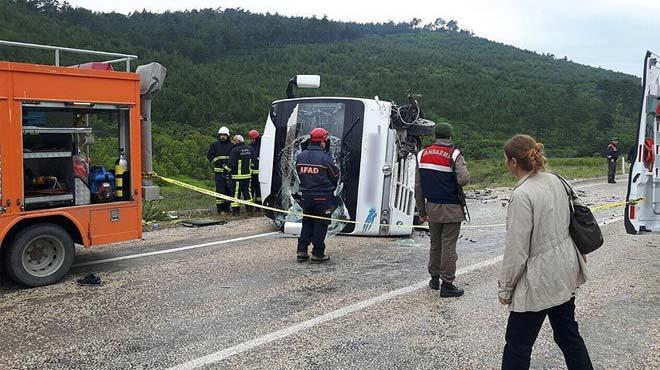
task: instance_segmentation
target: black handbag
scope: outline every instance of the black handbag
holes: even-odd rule
[[[569,228],[570,235],[581,254],[585,255],[594,251],[601,247],[604,243],[602,233],[597,221],[590,210],[575,193],[572,188],[565,179],[560,176],[555,174],[561,181],[568,196],[570,210],[571,214]]]

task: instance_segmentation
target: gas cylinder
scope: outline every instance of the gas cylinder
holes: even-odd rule
[[[127,167],[128,163],[125,157],[124,149],[120,149],[119,159],[116,163],[115,168],[115,194],[117,198],[123,198],[123,174],[127,171]]]

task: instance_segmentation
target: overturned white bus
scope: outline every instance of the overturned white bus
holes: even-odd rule
[[[639,123],[637,133],[637,143],[631,154],[633,158],[630,169],[627,196],[626,200],[630,203],[625,208],[625,228],[628,233],[635,234],[642,232],[660,232],[660,161],[658,157],[660,153],[660,73],[659,56],[649,51],[644,58],[643,85],[643,91]],[[635,201],[643,197],[641,202]]]
[[[281,209],[300,212],[300,207],[295,200],[299,182],[295,168],[295,158],[305,144],[311,129],[321,127],[330,133],[330,150],[336,159],[341,170],[341,178],[335,194],[339,201],[339,206],[332,217],[353,220],[358,223],[333,222],[328,229],[329,234],[341,233],[355,235],[380,236],[411,235],[415,213],[414,184],[416,158],[415,154],[421,144],[420,137],[432,134],[435,123],[424,119],[414,95],[410,94],[410,104],[399,107],[390,102],[371,99],[332,97],[294,98],[292,87],[319,87],[320,80],[318,76],[297,76],[292,79],[287,90],[288,99],[279,100],[272,103],[261,143],[259,170],[259,180],[264,204]],[[270,212],[267,214],[284,233],[298,234],[302,225],[299,215]]]

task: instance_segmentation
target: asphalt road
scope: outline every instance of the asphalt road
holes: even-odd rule
[[[180,228],[147,233],[142,241],[79,251],[74,270],[58,285],[26,290],[5,281],[0,282],[0,369],[157,369],[161,368],[322,369],[498,369],[504,340],[507,311],[497,302],[496,283],[503,248],[503,200],[508,192],[495,192],[496,199],[471,201],[472,223],[464,228],[458,249],[460,275],[456,282],[467,290],[463,298],[442,299],[427,287],[428,236],[418,232],[410,238],[371,238],[337,237],[327,241],[331,261],[323,266],[295,263],[295,240],[277,234],[263,218],[198,229]],[[589,257],[590,280],[577,292],[577,318],[596,369],[660,369],[660,235],[631,236],[624,233],[620,208],[597,213],[603,223],[606,245]],[[563,359],[546,322],[534,350],[532,367],[538,369],[564,368]],[[586,200],[596,205],[624,199],[625,183],[611,184],[582,184]],[[78,287],[74,280],[90,272],[100,274],[104,285],[97,287]]]

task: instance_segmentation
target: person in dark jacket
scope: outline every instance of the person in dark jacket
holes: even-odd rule
[[[256,165],[252,172],[251,185],[252,195],[255,203],[260,204],[262,202],[260,189],[259,178],[259,169]],[[259,157],[260,150],[261,140],[259,132],[256,130],[251,130],[248,134],[250,141],[250,145],[258,161]]]
[[[301,194],[300,203],[304,214],[316,216],[331,217],[337,206],[334,194],[340,177],[340,171],[332,155],[327,151],[329,147],[327,130],[320,128],[311,130],[309,146],[296,157],[296,169],[300,182],[299,189]],[[313,244],[311,263],[322,263],[330,259],[325,253],[325,240],[330,221],[316,219],[308,217],[303,217],[301,234],[298,240],[297,259],[301,263],[309,258],[308,251],[309,244]]]
[[[207,153],[207,157],[213,166],[216,192],[225,195],[230,195],[229,180],[228,174],[224,171],[229,158],[229,154],[233,146],[229,139],[229,128],[222,126],[218,132],[218,140],[211,144]],[[225,212],[229,213],[230,209],[230,204],[223,199],[216,198],[217,213]]]
[[[239,199],[242,197],[245,200],[252,202],[252,197],[250,189],[250,185],[253,167],[258,164],[257,159],[251,147],[244,142],[244,138],[240,135],[236,135],[233,140],[235,144],[229,155],[229,158],[226,169],[230,176],[230,187],[233,191],[232,197]],[[235,217],[240,215],[240,203],[232,201],[231,206],[232,213]],[[254,209],[250,206],[246,205],[246,211],[250,216]]]
[[[616,169],[618,157],[619,156],[618,149],[619,142],[617,138],[614,138],[609,144],[607,148],[608,173],[608,183],[616,183],[615,179],[616,173]]]
[[[428,270],[431,277],[429,285],[432,290],[440,290],[440,297],[458,297],[464,295],[464,290],[455,286],[456,266],[457,258],[456,245],[460,234],[461,224],[465,219],[461,187],[466,185],[469,181],[469,175],[463,155],[452,143],[453,127],[447,123],[438,123],[435,128],[435,134],[436,142],[419,152],[416,172],[415,191],[416,205],[421,222],[429,221],[430,237],[431,244]]]

